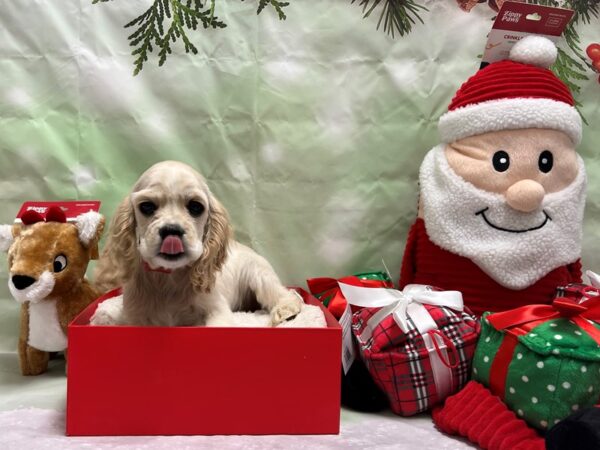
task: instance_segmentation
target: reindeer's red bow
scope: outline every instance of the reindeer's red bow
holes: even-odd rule
[[[60,207],[56,206],[50,206],[47,210],[45,216],[34,210],[29,210],[24,213],[21,217],[22,224],[29,225],[39,222],[57,222],[64,223],[67,221],[66,216],[64,212]]]

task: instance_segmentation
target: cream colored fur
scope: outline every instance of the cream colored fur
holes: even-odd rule
[[[210,191],[203,177],[191,167],[179,162],[167,161],[154,165],[142,175],[116,212],[109,229],[108,240],[96,269],[96,283],[106,290],[123,285],[124,304],[123,315],[125,324],[175,326],[205,324],[211,326],[230,326],[234,324],[233,311],[244,311],[257,305],[270,312],[271,324],[276,325],[299,313],[302,303],[295,294],[285,288],[268,262],[249,248],[233,240],[227,212]],[[186,253],[176,260],[163,258],[160,251],[162,240],[159,232],[166,226],[178,226],[183,232],[181,239]],[[194,218],[187,209],[190,201],[201,203],[205,211]],[[143,214],[139,206],[145,202],[152,202],[157,208],[151,215]],[[152,269],[169,269],[170,273],[148,271],[144,266],[144,262]]]

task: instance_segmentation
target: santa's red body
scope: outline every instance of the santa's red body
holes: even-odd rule
[[[411,283],[431,285],[447,290],[457,290],[462,292],[465,305],[475,314],[480,315],[487,311],[497,312],[512,309],[529,304],[550,304],[555,296],[557,287],[572,283],[581,282],[581,265],[579,260],[571,264],[556,268],[527,288],[520,290],[512,290],[499,284],[485,273],[473,261],[443,249],[432,242],[427,234],[423,219],[418,218],[411,228],[407,240],[400,277],[400,289]]]

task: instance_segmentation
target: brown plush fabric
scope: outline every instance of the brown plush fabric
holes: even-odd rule
[[[21,311],[20,334],[18,346],[19,361],[22,375],[38,375],[46,371],[49,358],[49,353],[44,351],[38,350],[28,345],[27,343],[29,332],[29,311],[28,304],[24,303],[21,307]]]

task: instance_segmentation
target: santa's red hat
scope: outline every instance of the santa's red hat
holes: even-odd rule
[[[511,50],[508,59],[490,64],[471,77],[460,87],[449,106],[449,111],[441,116],[438,126],[442,141],[449,143],[467,137],[494,131],[530,128],[555,129],[566,133],[577,146],[581,140],[582,126],[581,117],[575,108],[572,95],[568,88],[549,68],[556,61],[557,49],[553,42],[544,37],[530,35],[517,42]]]

